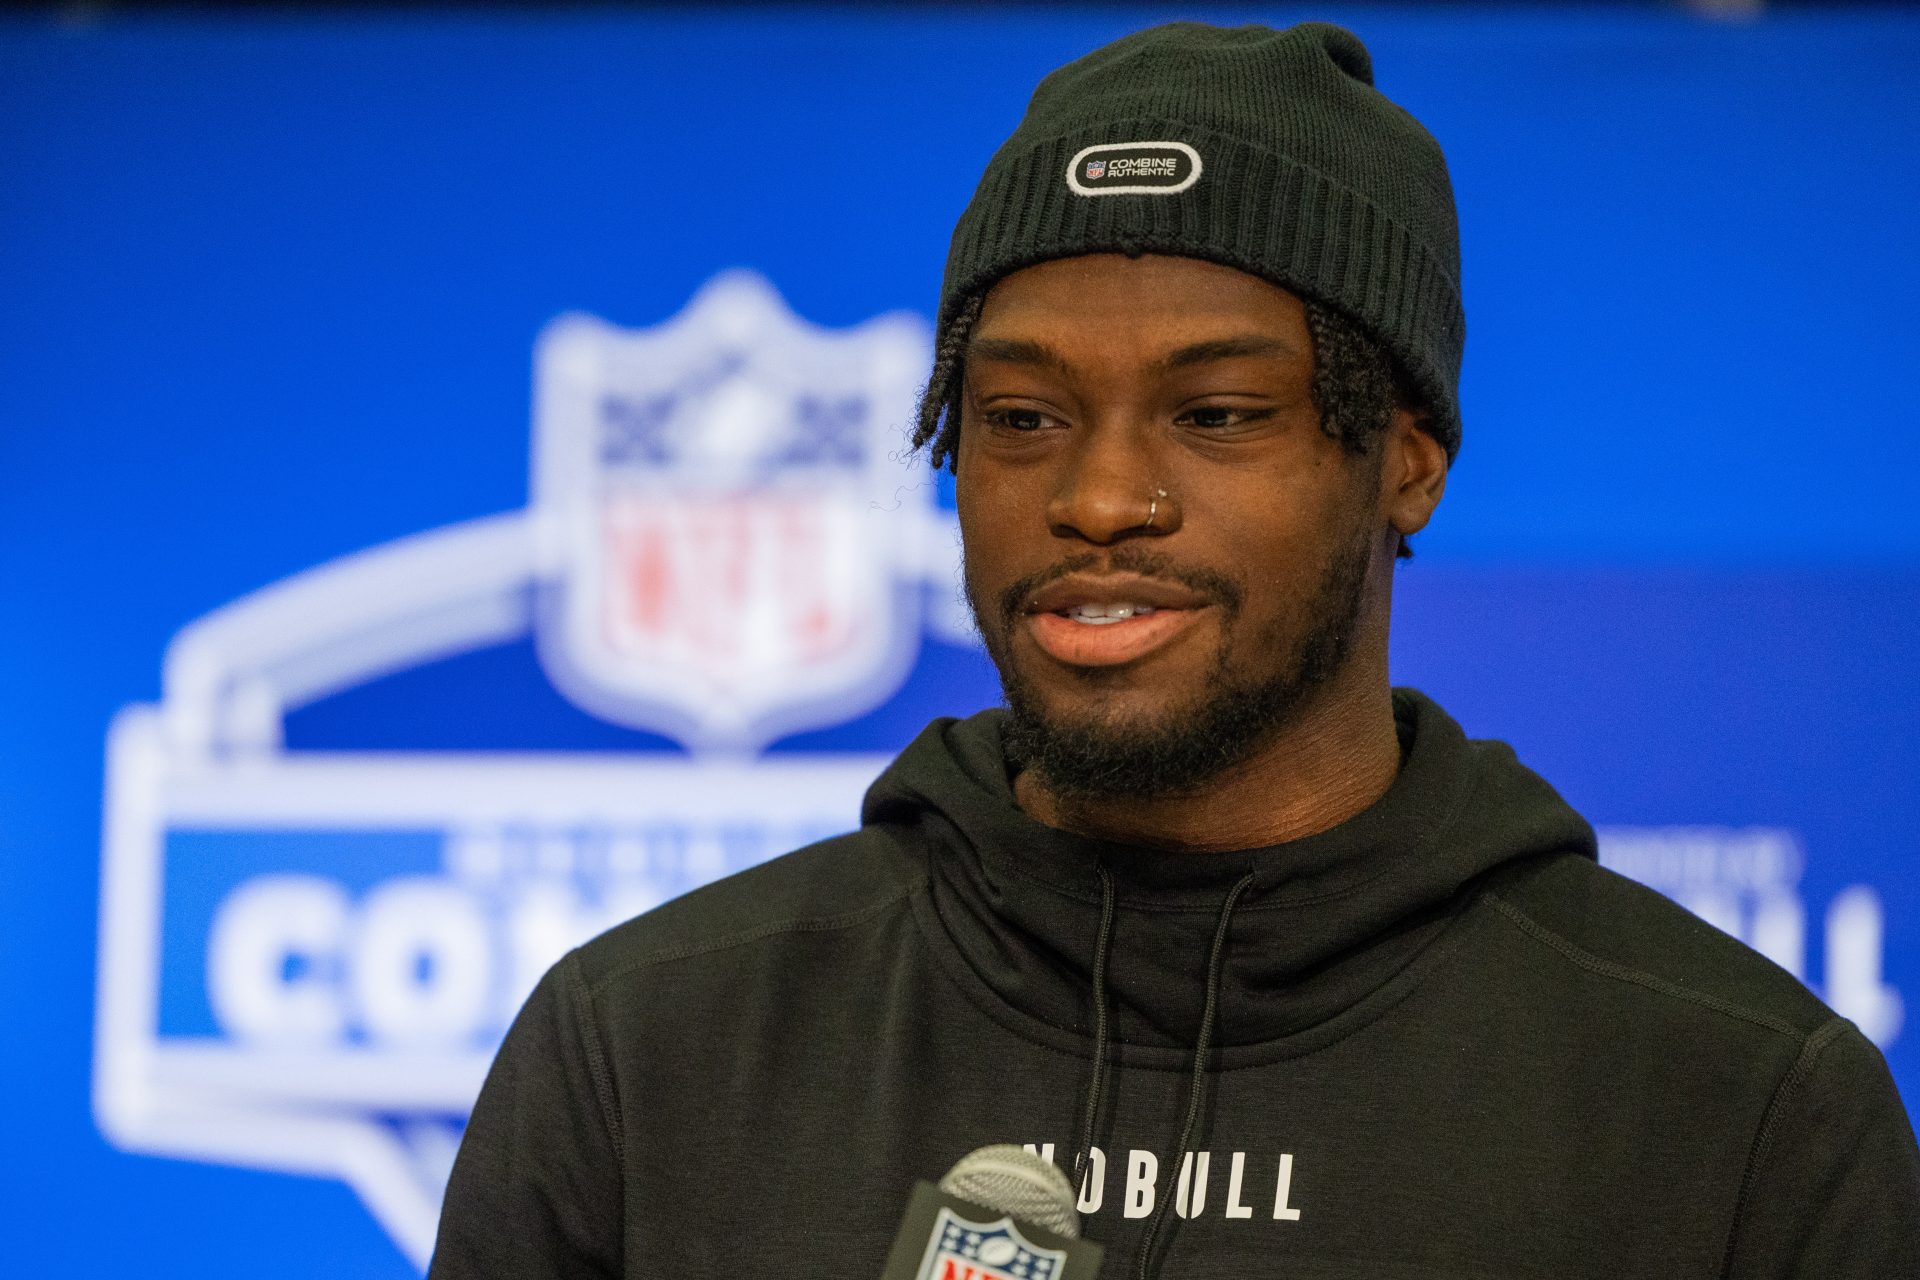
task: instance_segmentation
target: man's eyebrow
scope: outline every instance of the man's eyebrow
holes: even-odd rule
[[[1022,339],[984,337],[974,339],[967,344],[966,353],[967,359],[981,359],[1043,367],[1056,372],[1067,373],[1071,371],[1067,361],[1053,349],[1040,342]]]
[[[1296,356],[1301,354],[1297,346],[1282,339],[1268,335],[1248,335],[1205,341],[1177,349],[1156,362],[1160,368],[1171,371],[1219,360],[1255,356],[1282,355]]]

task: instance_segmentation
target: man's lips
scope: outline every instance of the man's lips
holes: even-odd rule
[[[1200,609],[1157,609],[1151,613],[1106,623],[1088,623],[1060,614],[1045,612],[1027,616],[1028,632],[1043,651],[1063,664],[1086,667],[1112,666],[1134,661],[1168,644],[1198,620]]]
[[[1026,628],[1041,650],[1064,664],[1085,667],[1112,666],[1131,662],[1169,644],[1193,624],[1210,602],[1189,588],[1166,579],[1133,574],[1075,575],[1062,578],[1035,592],[1024,608]]]
[[[1054,580],[1034,592],[1023,605],[1023,613],[1063,613],[1082,606],[1128,604],[1156,609],[1192,610],[1209,603],[1208,599],[1192,589],[1170,579],[1134,573],[1093,574],[1075,573]]]

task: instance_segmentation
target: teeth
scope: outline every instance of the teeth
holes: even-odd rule
[[[1103,625],[1154,612],[1153,607],[1129,604],[1084,604],[1068,610],[1064,615],[1078,622]]]

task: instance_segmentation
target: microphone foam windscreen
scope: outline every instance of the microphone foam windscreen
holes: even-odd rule
[[[1031,1223],[1068,1238],[1077,1239],[1080,1235],[1075,1194],[1065,1175],[1054,1164],[1018,1145],[1004,1144],[980,1148],[959,1160],[938,1184],[941,1191],[981,1207],[1008,1214],[1016,1220]]]

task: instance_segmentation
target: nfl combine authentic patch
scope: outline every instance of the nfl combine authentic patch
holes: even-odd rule
[[[1190,144],[1174,141],[1141,141],[1090,146],[1079,151],[1070,162],[1066,175],[1069,188],[1083,196],[1126,194],[1172,195],[1190,188],[1204,171],[1200,155]]]

